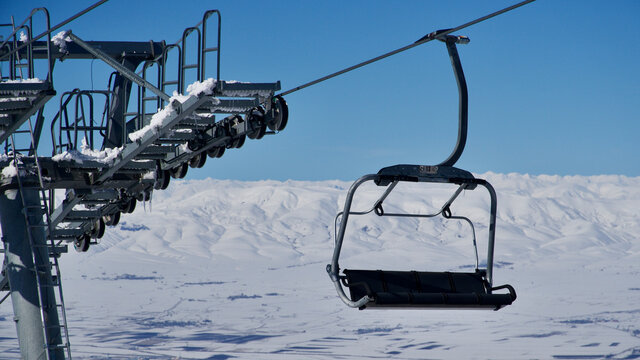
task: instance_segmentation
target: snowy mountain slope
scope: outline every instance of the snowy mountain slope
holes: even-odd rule
[[[341,304],[324,269],[331,257],[335,215],[341,208],[350,183],[338,181],[301,182],[205,180],[173,182],[167,191],[154,193],[154,200],[127,216],[86,254],[69,253],[61,261],[74,358],[138,358],[283,359],[385,358],[412,359],[437,358],[552,358],[569,359],[602,358],[631,359],[640,357],[640,179],[617,176],[571,177],[488,174],[482,175],[493,184],[498,194],[495,284],[511,283],[519,293],[515,304],[499,311],[357,311]],[[341,260],[342,267],[431,270],[435,271],[469,269],[475,263],[469,228],[457,221],[436,218],[428,220],[381,218],[374,215],[351,218]],[[426,213],[437,210],[454,189],[450,187],[413,184],[398,187],[385,202],[385,211],[405,210]],[[463,193],[452,209],[454,213],[468,216],[476,222],[481,262],[484,257],[489,198],[481,188]],[[9,300],[0,309],[0,358],[19,358]],[[371,185],[353,205],[359,210],[370,206],[381,190]]]

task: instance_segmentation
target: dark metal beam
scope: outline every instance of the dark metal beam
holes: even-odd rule
[[[152,59],[162,54],[164,47],[164,41],[160,42],[152,41],[141,42],[131,41],[86,41],[86,43],[92,47],[100,50],[111,57],[117,59],[124,57],[139,57],[145,60]],[[65,51],[60,51],[59,47],[52,43],[52,58],[57,59],[93,59],[98,58],[78,45],[71,42],[67,42]],[[47,59],[46,41],[34,41],[33,59]],[[0,50],[0,58],[12,51],[12,50],[5,47]],[[26,56],[27,48],[19,49],[20,56]]]
[[[94,56],[102,60],[121,74],[133,82],[150,90],[164,100],[168,102],[171,99],[168,95],[147,81],[116,61],[102,50],[92,46],[69,31],[65,35],[70,37],[75,43]]]

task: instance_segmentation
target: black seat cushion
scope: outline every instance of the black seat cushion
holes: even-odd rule
[[[443,308],[485,308],[498,309],[503,306],[510,305],[515,299],[515,292],[511,291],[507,294],[493,294],[488,287],[484,270],[472,273],[446,272],[391,271],[373,270],[344,270],[345,278],[345,283],[349,288],[352,301],[356,301],[367,295],[375,299],[364,307],[426,308],[438,307]]]

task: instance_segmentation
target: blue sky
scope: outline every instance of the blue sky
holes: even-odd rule
[[[457,166],[479,174],[483,172],[574,175],[620,174],[640,177],[640,118],[637,107],[640,103],[640,71],[636,65],[640,56],[640,1],[560,1],[540,0],[459,32],[470,37],[471,44],[458,46],[469,88],[469,134],[467,146]],[[446,158],[455,144],[457,128],[457,90],[444,44],[435,41],[285,97],[290,109],[289,125],[282,133],[256,141],[249,140],[241,150],[229,150],[222,159],[210,159],[203,169],[190,170],[189,178],[308,180],[338,179],[351,180],[389,165],[401,163],[435,164]],[[205,10],[218,8],[223,17],[221,74],[223,79],[258,82],[281,81],[284,90],[413,42],[433,30],[453,27],[515,3],[515,1],[409,1],[395,2],[369,1],[218,1],[134,1],[112,0],[64,27],[85,40],[177,41],[183,29],[198,22]],[[97,61],[66,61],[56,65],[55,79],[58,92],[75,88],[106,88],[108,68]],[[84,1],[1,1],[2,23],[12,14],[20,23],[33,7],[47,6],[54,25],[93,3]],[[52,113],[56,98],[48,105]]]

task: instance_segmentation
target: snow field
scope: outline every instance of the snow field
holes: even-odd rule
[[[547,359],[640,358],[640,203],[640,179],[620,176],[567,177],[488,173],[480,176],[494,185],[498,198],[494,285],[510,283],[519,294],[513,305],[497,312],[485,311],[354,310],[346,307],[338,298],[324,269],[333,251],[334,216],[341,210],[350,183],[339,181],[301,182],[209,180],[172,182],[167,191],[154,193],[152,204],[138,207],[134,214],[123,216],[120,225],[109,229],[100,244],[81,255],[72,251],[60,259],[74,359],[156,359],[357,359],[362,358],[443,359]],[[469,228],[460,222],[439,217],[424,220],[385,218],[369,215],[350,218],[341,259],[342,268],[368,268],[470,271],[475,263]],[[407,184],[398,186],[384,204],[386,211],[436,212],[455,188],[444,185]],[[485,258],[489,200],[485,189],[463,192],[451,210],[475,221],[481,262]],[[9,300],[0,307],[0,352],[3,358],[19,358]],[[383,190],[371,185],[356,194],[354,209],[367,209]]]

